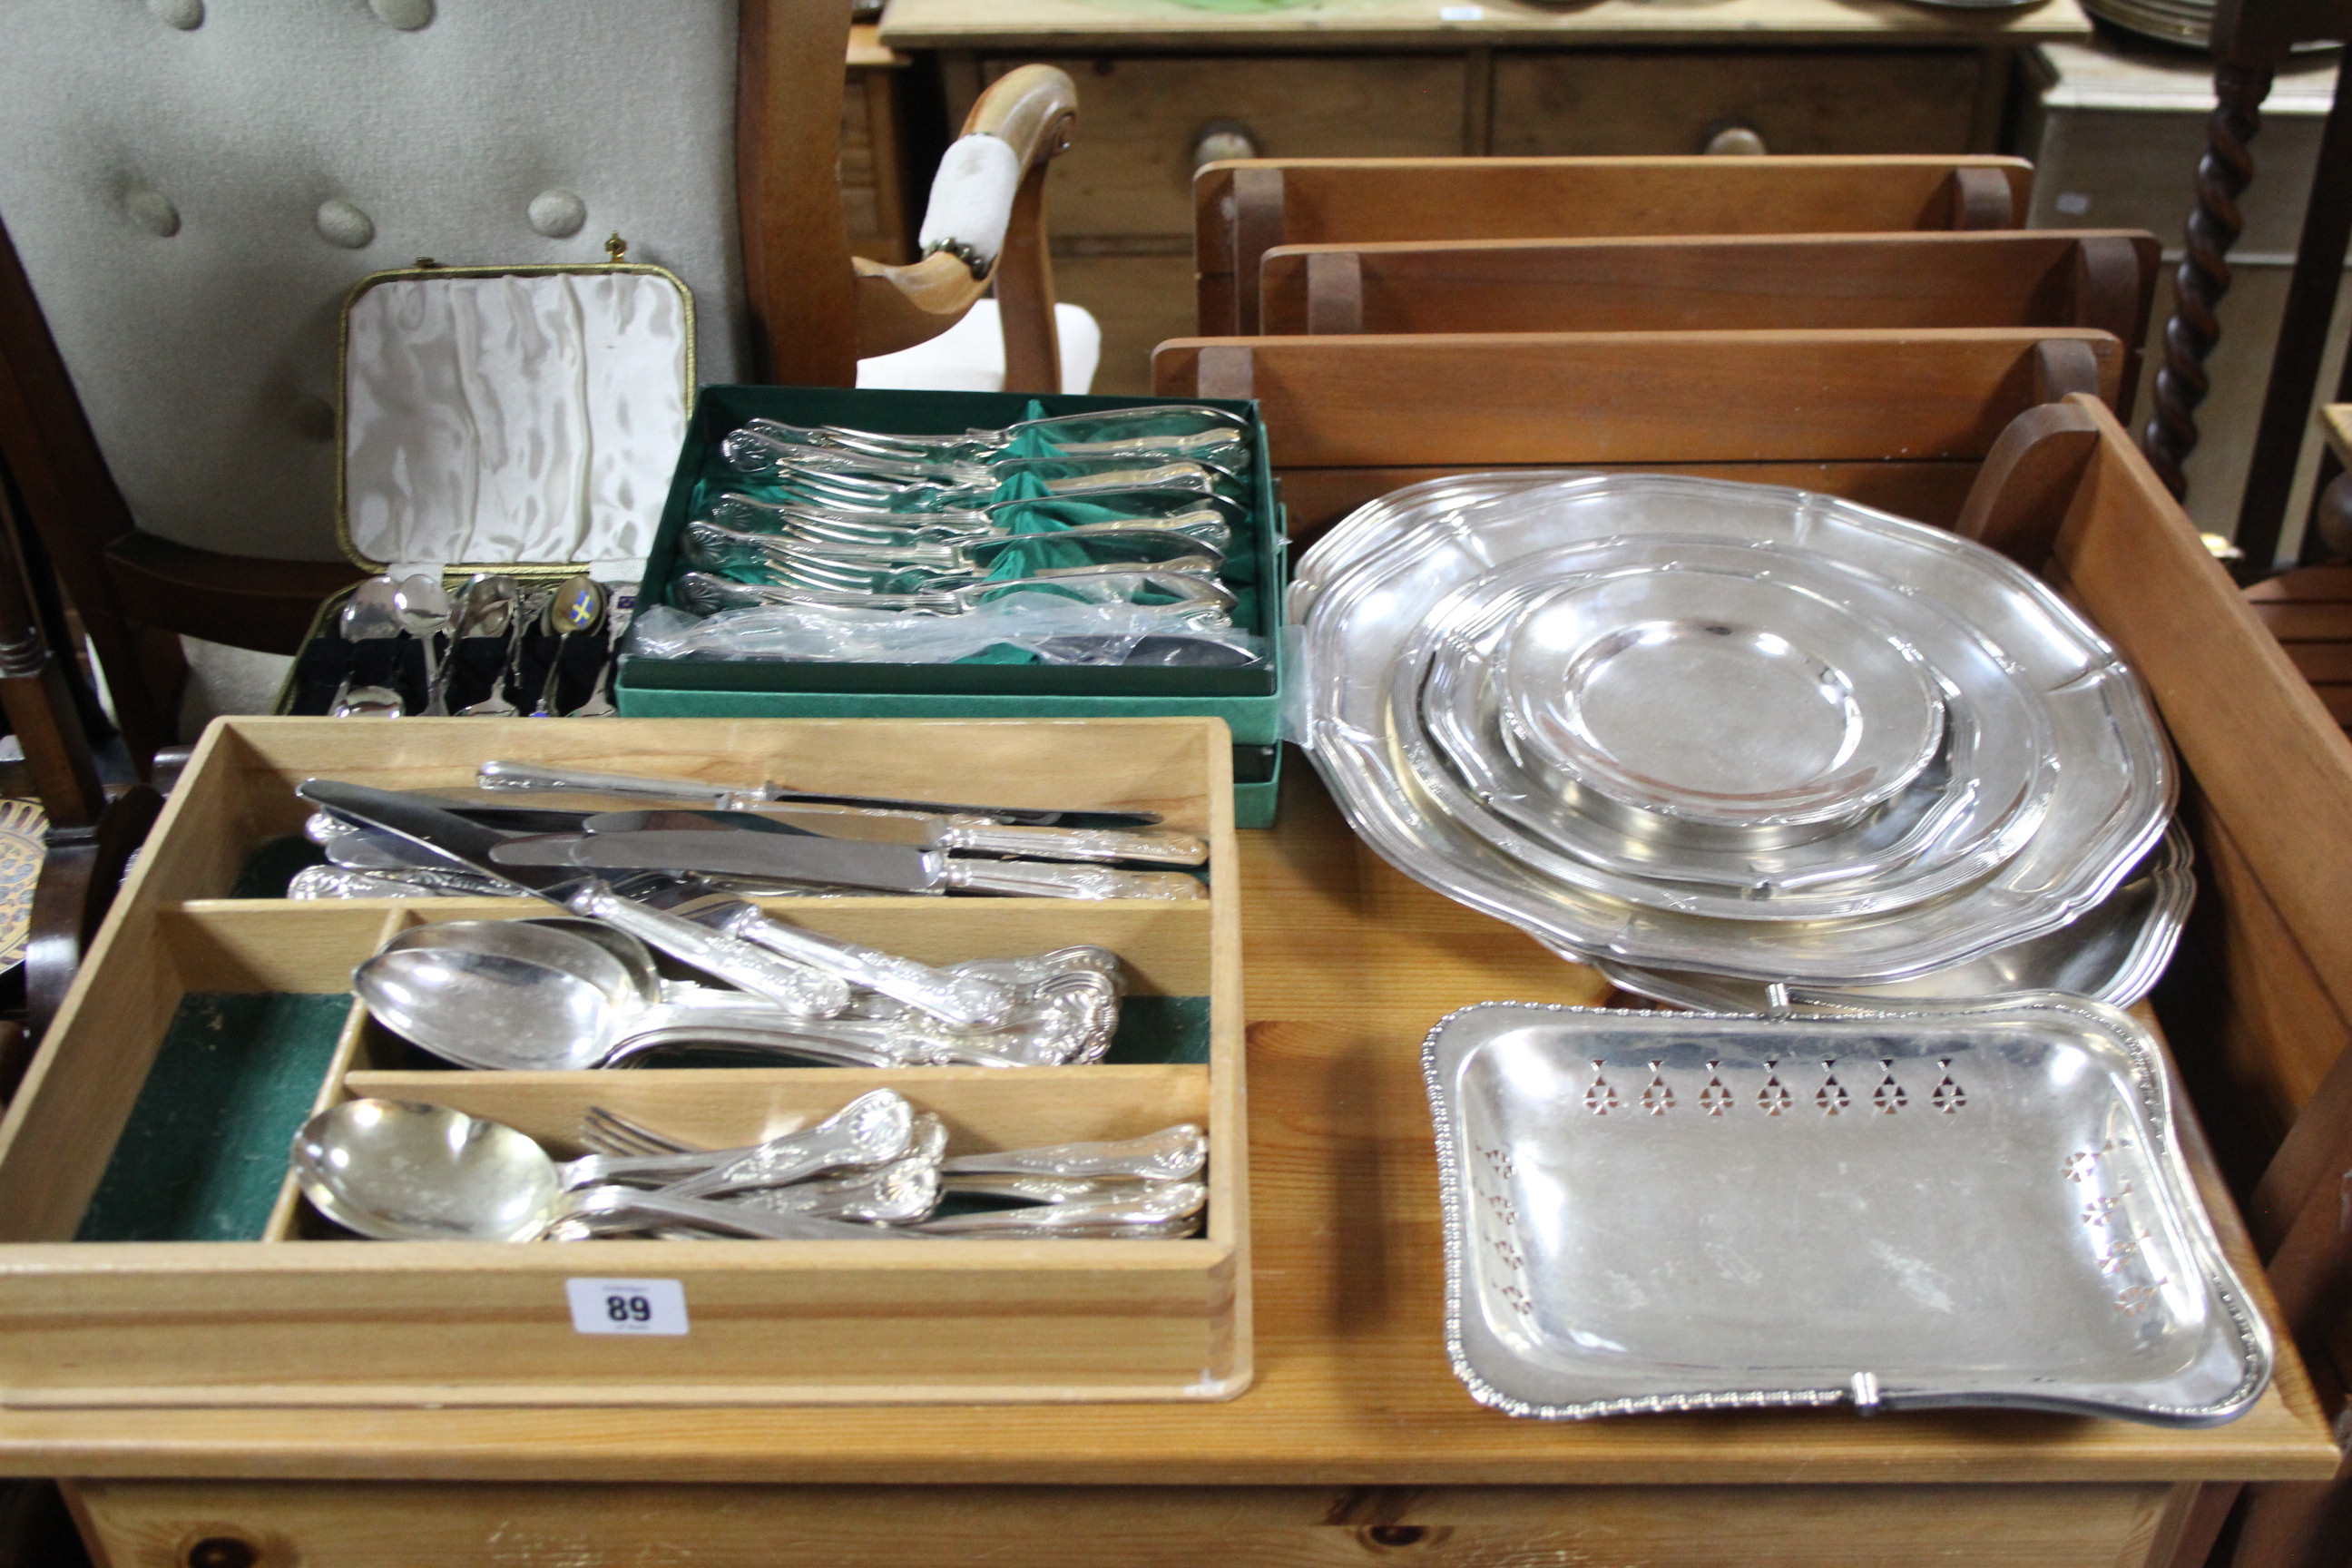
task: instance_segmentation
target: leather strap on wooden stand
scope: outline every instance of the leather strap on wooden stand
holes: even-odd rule
[[[2035,343],[2032,360],[2034,398],[2037,403],[2052,403],[2075,393],[2101,396],[2102,387],[2099,361],[2088,343],[2077,339],[2053,339]]]
[[[2141,252],[2130,238],[2118,235],[2093,235],[2077,241],[2073,275],[2073,324],[2110,331],[2124,344],[2126,354],[2116,403],[2117,416],[2128,422],[2138,380],[2147,303],[2142,286]]]
[[[1969,167],[1953,170],[1948,182],[1951,203],[1950,227],[1955,230],[1999,229],[2017,226],[2011,186],[2001,172],[1993,168]]]
[[[1360,254],[1352,252],[1318,252],[1308,255],[1306,262],[1307,330],[1309,334],[1355,334],[1363,331],[1362,270]]]
[[[1242,167],[1234,171],[1232,185],[1234,204],[1234,287],[1237,331],[1239,335],[1255,335],[1260,331],[1260,265],[1265,252],[1284,243],[1285,180],[1279,168]]]
[[[1194,395],[1202,397],[1246,401],[1255,397],[1255,353],[1248,346],[1215,345],[1202,348],[1196,358]]]

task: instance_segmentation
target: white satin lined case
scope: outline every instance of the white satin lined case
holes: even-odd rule
[[[650,548],[683,440],[693,385],[693,299],[680,279],[659,268],[617,261],[583,267],[445,268],[430,265],[373,275],[355,287],[344,306],[338,530],[347,554],[362,566],[394,576],[496,571],[534,576],[587,571],[605,581],[635,580]]]

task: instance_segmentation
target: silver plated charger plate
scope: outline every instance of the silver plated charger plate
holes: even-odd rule
[[[1310,756],[1359,834],[1399,868],[1460,901],[1517,924],[1572,957],[1602,956],[1649,966],[1706,970],[1754,979],[1851,985],[1908,978],[2057,928],[2106,897],[2160,836],[2177,784],[2147,696],[2110,647],[2047,588],[2004,559],[1948,533],[1842,500],[1780,488],[1656,475],[1588,476],[1445,507],[1430,518],[1401,514],[1379,540],[1339,534],[1355,557],[1338,573],[1317,575],[1303,631],[1305,734]],[[1497,848],[1428,798],[1389,718],[1396,653],[1439,599],[1507,560],[1562,544],[1648,531],[1797,546],[1889,579],[1906,595],[1964,618],[2047,696],[2059,784],[2042,829],[1997,876],[1922,904],[1832,921],[1728,921],[1636,905],[1542,874]]]
[[[1700,1011],[1775,1014],[1846,1013],[1947,1007],[2002,994],[2044,990],[2080,995],[2117,1007],[2127,1007],[2150,993],[2176,950],[2194,898],[2193,851],[2187,837],[2176,824],[2134,875],[2103,902],[2060,930],[1981,955],[1965,963],[1881,986],[1839,989],[1760,983],[1693,972],[1649,969],[1601,960],[1595,965],[1615,986],[1639,995]]]
[[[1522,555],[1452,595],[1433,608],[1399,662],[1390,720],[1430,794],[1492,846],[1564,881],[1641,904],[1727,919],[1839,919],[1922,901],[1979,879],[2013,856],[2040,826],[2053,794],[2050,715],[2038,692],[2019,679],[2000,652],[1935,608],[1906,600],[1890,584],[1817,555],[1667,535],[1603,542]],[[1788,837],[1722,836],[1723,842],[1696,841],[1686,823],[1636,833],[1639,814],[1596,810],[1565,780],[1528,768],[1507,742],[1491,691],[1496,644],[1521,604],[1549,583],[1645,560],[1679,560],[1806,582],[1858,605],[1882,600],[1905,615],[1937,670],[1946,745],[1903,795],[1848,826],[1782,830]],[[1426,761],[1416,731],[1426,739],[1469,801]]]
[[[1447,1016],[1428,1036],[1423,1057],[1439,1149],[1446,1236],[1448,1346],[1457,1373],[1479,1401],[1514,1415],[1549,1418],[1769,1406],[2016,1406],[2197,1426],[2234,1419],[2268,1384],[2273,1343],[2222,1254],[2174,1140],[2168,1075],[2154,1041],[2125,1014],[2082,999],[2043,994],[1936,1014],[1798,1019],[1633,1013],[1509,1003],[1481,1004]]]

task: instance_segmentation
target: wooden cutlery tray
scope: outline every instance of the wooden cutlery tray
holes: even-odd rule
[[[394,726],[301,719],[228,719],[208,731],[0,1130],[0,1405],[64,1407],[101,1405],[739,1404],[1221,1399],[1247,1386],[1251,1365],[1240,968],[1227,731],[1219,721],[412,721]],[[465,784],[487,757],[908,797],[1153,810],[1211,842],[1210,898],[1196,903],[877,897],[772,900],[789,919],[937,963],[1096,942],[1122,956],[1133,1005],[1111,1062],[1035,1069],[655,1068],[585,1073],[475,1073],[428,1065],[348,1000],[350,970],[397,929],[422,921],[554,913],[536,899],[298,902],[229,896],[248,862],[300,828],[293,785],[315,774],[397,789]],[[586,1108],[598,1104],[688,1139],[731,1144],[813,1122],[867,1089],[887,1085],[948,1121],[951,1152],[1136,1135],[1184,1121],[1209,1131],[1211,1205],[1201,1237],[1169,1241],[394,1243],[343,1239],[310,1212],[285,1175],[285,1139],[316,1108],[361,1094],[432,1101],[509,1122],[570,1156]],[[685,1301],[685,1334],[587,1332],[574,1327],[567,1280],[676,1280]]]

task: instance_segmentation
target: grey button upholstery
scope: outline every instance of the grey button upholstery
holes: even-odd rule
[[[583,199],[572,191],[552,187],[532,198],[527,210],[529,225],[540,235],[553,238],[568,237],[579,232],[585,222],[586,207]]]
[[[331,198],[320,205],[315,216],[315,226],[320,235],[332,244],[354,249],[365,247],[373,241],[375,231],[373,222],[365,212],[343,198]]]

